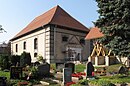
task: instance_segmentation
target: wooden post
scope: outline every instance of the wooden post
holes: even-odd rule
[[[95,59],[95,66],[98,66],[98,56],[96,56]]]
[[[107,56],[105,56],[105,65],[108,66],[109,66],[109,57]]]

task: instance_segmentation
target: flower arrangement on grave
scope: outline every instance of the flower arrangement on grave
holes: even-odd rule
[[[65,86],[71,86],[73,84],[77,84],[74,82],[68,82],[68,84],[67,82]]]
[[[16,86],[20,86],[27,85],[30,83],[28,82],[24,81],[26,82],[18,82],[18,85]]]
[[[86,76],[86,73],[80,72],[78,73],[74,73],[73,72],[72,77],[78,77],[79,78],[83,76]]]
[[[24,75],[26,79],[26,80],[30,80],[31,78],[35,78],[39,76],[37,76],[38,74],[37,70],[38,72],[37,67],[38,66],[31,66],[33,67],[29,66],[26,66],[25,70],[26,68],[26,71],[24,71]]]

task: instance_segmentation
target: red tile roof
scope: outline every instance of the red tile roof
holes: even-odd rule
[[[21,31],[12,39],[14,39],[29,32],[34,30],[38,28],[48,24],[52,24],[66,27],[71,28],[82,31],[84,31],[88,32],[89,30],[88,28],[83,25],[71,16],[59,6],[57,4],[57,6],[53,8],[41,15],[37,17]]]
[[[99,38],[104,36],[104,34],[100,32],[100,29],[96,27],[95,27],[91,29],[90,30],[90,31],[85,38],[85,39],[89,40],[90,39],[94,39]]]

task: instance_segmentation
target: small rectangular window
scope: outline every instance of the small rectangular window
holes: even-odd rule
[[[68,41],[68,37],[66,36],[62,36],[62,42],[67,42]]]

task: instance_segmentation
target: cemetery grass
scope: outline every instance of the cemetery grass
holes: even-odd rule
[[[10,77],[10,72],[8,72],[0,71],[0,76],[8,77],[7,78],[8,80]]]
[[[115,65],[111,65],[107,67],[106,68],[106,72],[117,72],[120,66],[122,66],[122,64],[113,64]],[[84,64],[77,64],[79,65],[75,65],[75,72],[84,72],[85,68],[86,70],[86,65]],[[99,70],[103,68],[104,67],[95,67],[93,68],[99,69]]]
[[[17,79],[10,79],[10,72],[0,71],[0,77],[7,77],[7,84],[10,84],[8,85],[13,84],[13,86],[15,86],[16,85],[17,86],[18,83],[21,82],[27,82],[31,85],[38,84],[39,82],[39,80],[32,79],[29,81]]]
[[[92,85],[103,86],[109,86],[107,85],[112,83],[113,84],[119,84],[126,83],[130,83],[130,76],[128,76],[117,74],[118,75],[108,76],[99,76],[98,79],[92,80],[91,80],[88,82]],[[108,85],[110,86],[112,85]]]
[[[85,68],[86,68],[85,64],[79,64],[75,66],[75,72],[84,72]]]
[[[79,65],[75,65],[75,72],[84,72],[85,67],[86,68],[85,64],[77,64]],[[56,70],[56,65],[54,64],[52,64],[50,65],[52,69]]]
[[[106,68],[106,72],[117,72],[118,71],[120,66],[124,66],[121,64],[113,64],[115,65],[111,65],[107,67]]]
[[[112,72],[110,73],[114,72],[118,72],[120,66],[124,66],[121,64],[115,64],[105,67],[106,70],[104,70],[108,73],[109,73]],[[101,69],[102,71],[104,67],[95,66],[94,68],[101,71]]]

